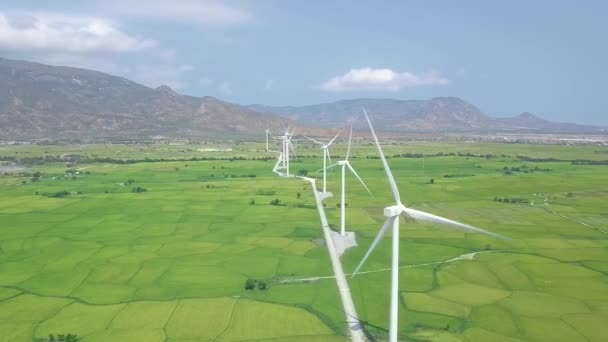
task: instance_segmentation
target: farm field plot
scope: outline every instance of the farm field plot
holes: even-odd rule
[[[0,174],[0,341],[44,341],[49,334],[78,334],[83,341],[340,341],[347,340],[342,306],[333,278],[309,282],[280,282],[289,278],[333,275],[309,184],[297,179],[281,179],[270,172],[274,162],[259,143],[244,143],[222,152],[199,152],[204,146],[126,145],[0,146],[0,162],[23,162],[24,171]],[[601,165],[577,165],[575,159],[599,160],[606,148],[462,143],[406,143],[386,145],[386,152],[406,205],[510,236],[510,242],[406,220],[401,229],[400,336],[405,339],[424,341],[606,341],[608,335],[608,270],[608,167]],[[346,273],[354,269],[383,223],[382,208],[393,203],[375,148],[366,142],[354,146],[352,163],[373,193],[373,198],[352,178],[348,178],[347,227],[357,234],[359,247],[347,250],[342,259]],[[356,278],[348,278],[357,309],[366,331],[380,342],[386,338],[388,322],[390,233]],[[313,145],[295,144],[299,158],[292,163],[292,170],[319,176],[320,150]],[[329,224],[339,225],[338,196],[325,201]],[[35,160],[65,154],[82,156],[79,161]],[[329,191],[339,192],[339,171],[329,175]],[[334,159],[344,154],[344,144],[333,149]],[[254,289],[244,289],[250,279]]]

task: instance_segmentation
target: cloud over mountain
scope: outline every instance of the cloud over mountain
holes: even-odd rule
[[[323,83],[320,87],[322,90],[329,91],[397,91],[403,88],[433,85],[444,85],[449,82],[447,78],[443,77],[440,73],[433,71],[424,73],[402,72],[396,72],[387,68],[374,69],[366,66],[365,68],[353,69],[342,75],[334,77]]]

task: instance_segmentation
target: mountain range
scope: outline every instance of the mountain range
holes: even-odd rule
[[[527,112],[511,118],[493,118],[483,113],[473,105],[457,97],[441,97],[428,100],[356,99],[323,104],[295,107],[276,107],[261,105],[244,106],[223,101],[216,98],[181,95],[166,86],[150,88],[126,79],[96,71],[69,67],[46,65],[32,62],[0,58],[0,138],[21,137],[35,138],[58,137],[94,137],[117,136],[142,137],[159,134],[171,136],[244,136],[261,135],[266,127],[276,132],[287,126],[297,126],[302,134],[329,135],[329,128],[343,127],[348,120],[360,117],[361,108],[365,107],[372,114],[377,129],[396,132],[480,132],[503,131],[534,132],[597,132],[599,127],[550,122]]]
[[[438,97],[428,100],[371,99],[367,98],[340,101],[329,103],[295,107],[291,106],[281,107],[273,107],[261,105],[251,105],[247,108],[260,112],[267,112],[276,113],[291,119],[323,127],[342,127],[346,121],[352,120],[360,125],[362,120],[357,120],[363,106],[374,118],[375,125],[379,130],[399,132],[541,132],[545,133],[570,132],[590,132],[599,131],[598,127],[568,123],[562,123],[545,120],[527,112],[508,118],[496,118],[489,116],[473,105],[457,97]]]
[[[268,127],[277,131],[281,129],[281,123],[294,126],[299,124],[272,114],[259,113],[236,104],[228,103],[212,97],[192,97],[178,94],[167,86],[149,88],[126,79],[95,71],[70,67],[51,66],[30,62],[5,59],[0,59],[0,136],[52,137],[57,136],[143,136],[157,134],[188,136],[259,134]]]

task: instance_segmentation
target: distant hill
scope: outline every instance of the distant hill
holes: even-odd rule
[[[247,108],[211,97],[196,97],[179,95],[166,85],[153,89],[122,78],[95,71],[69,67],[50,66],[31,62],[0,58],[0,136],[11,137],[15,136],[42,137],[69,136],[110,136],[119,135],[138,136],[156,134],[181,135],[262,135],[267,126],[277,132],[285,125],[302,125],[273,114],[258,113]]]
[[[372,115],[377,129],[394,132],[492,132],[496,131],[537,132],[597,132],[599,128],[574,124],[550,122],[526,112],[511,118],[493,118],[481,112],[477,107],[456,97],[440,97],[429,100],[361,99],[346,100],[330,103],[297,107],[275,107],[260,105],[241,106],[211,97],[197,97],[180,95],[166,85],[153,89],[123,78],[95,71],[70,67],[52,66],[30,62],[0,58],[0,138],[94,137],[122,136],[135,138],[156,135],[180,137],[196,136],[200,137],[217,136],[227,137],[248,136],[262,136],[266,127],[277,133],[286,125],[299,127],[298,132],[322,136],[331,134],[326,128],[343,127],[351,117],[360,118],[361,107],[366,107]]]
[[[361,117],[361,108],[365,107],[373,118],[378,129],[388,131],[427,132],[489,132],[493,131],[540,132],[596,132],[601,130],[597,127],[567,123],[558,123],[542,119],[530,113],[523,113],[517,116],[509,118],[495,118],[487,115],[473,105],[457,97],[439,97],[427,100],[364,99],[342,100],[336,102],[296,107],[292,106],[278,107],[273,107],[261,105],[251,105],[247,107],[256,111],[277,113],[295,120],[324,127],[341,127],[348,119]]]

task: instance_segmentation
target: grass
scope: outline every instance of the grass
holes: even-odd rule
[[[213,340],[225,331],[229,324],[234,311],[237,300],[232,298],[215,298],[213,299],[181,300],[170,319],[166,325],[167,336],[172,339],[197,340]]]
[[[220,340],[270,339],[275,338],[280,338],[292,336],[309,336],[312,338],[317,335],[331,335],[332,331],[318,318],[308,312],[292,307],[246,300],[242,300],[237,303],[234,314],[226,333],[220,336]]]
[[[257,339],[261,341],[344,341],[346,327],[334,279],[302,283],[278,283],[284,278],[333,275],[323,238],[309,185],[294,179],[281,179],[269,172],[275,162],[249,159],[271,157],[258,143],[242,143],[229,152],[201,152],[198,145],[52,145],[0,146],[0,156],[27,158],[75,153],[109,160],[68,165],[66,161],[27,166],[24,172],[42,171],[42,179],[33,183],[25,173],[0,174],[0,330],[0,341],[27,341],[53,333],[76,333],[86,341],[160,341]],[[508,235],[513,241],[499,241],[483,236],[407,221],[400,232],[400,337],[436,341],[515,341],[606,340],[608,333],[603,325],[608,319],[608,232],[605,205],[608,195],[606,166],[572,165],[573,159],[606,160],[606,147],[468,143],[403,143],[384,146],[406,205]],[[374,146],[366,143],[354,147],[351,162],[375,195],[371,198],[352,177],[347,177],[348,229],[357,232],[359,247],[347,251],[342,258],[345,271],[352,272],[384,221],[381,209],[392,202],[386,179],[375,154]],[[355,304],[367,330],[382,341],[387,334],[389,273],[390,233],[362,270],[373,271],[349,279]],[[306,169],[313,177],[320,164],[318,148],[295,143],[300,158],[291,165],[293,170]],[[329,223],[339,224],[338,196],[326,200]],[[268,282],[268,290],[247,291],[242,288],[248,277]],[[339,172],[328,176],[330,190],[339,193]],[[516,204],[495,202],[494,198],[525,198],[529,202]],[[504,173],[504,167],[525,167],[544,171]],[[472,260],[447,261],[461,255],[480,251]],[[63,177],[67,168],[86,170],[75,177]],[[243,156],[248,160],[187,160],[191,158],[230,158]],[[397,158],[402,153],[424,153],[426,158]],[[335,160],[346,151],[343,144],[332,150]],[[140,163],[118,164],[119,159],[140,159]],[[69,193],[61,199],[45,196],[64,191]],[[144,159],[181,158],[177,161],[148,161]],[[132,193],[134,186],[149,190],[143,193]],[[520,158],[554,158],[544,162]],[[272,199],[280,199],[282,205],[269,205]],[[244,174],[255,174],[256,178],[240,178]],[[491,152],[492,158],[477,157]]]

